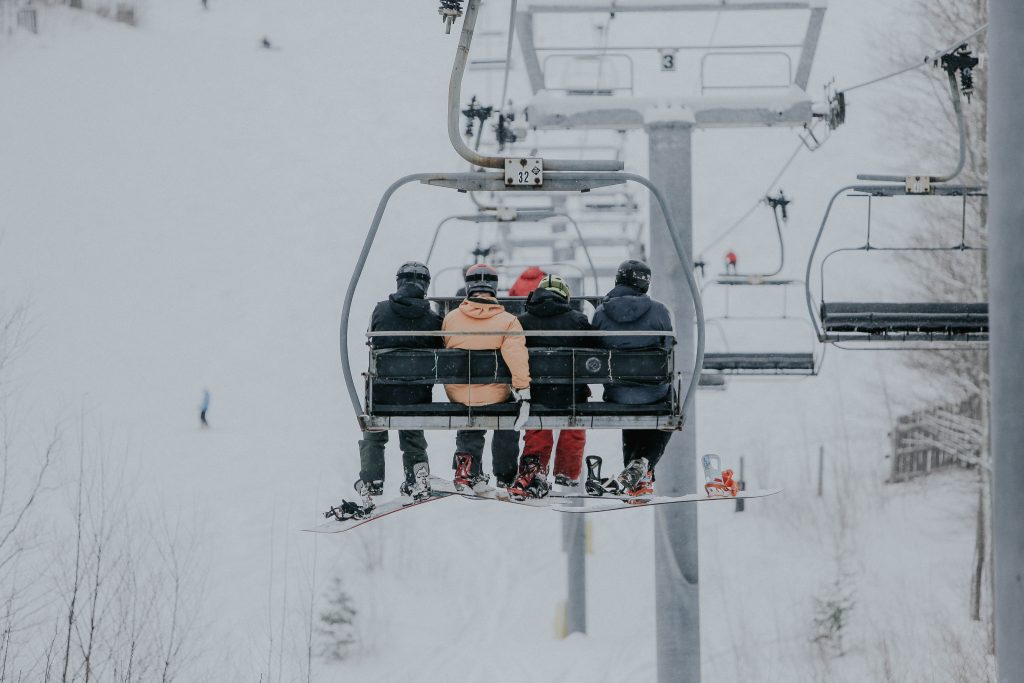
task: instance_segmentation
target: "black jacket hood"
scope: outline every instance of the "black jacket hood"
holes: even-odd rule
[[[423,290],[415,285],[403,285],[394,293],[389,296],[391,310],[401,318],[410,319],[419,319],[426,315],[430,308],[430,303],[425,300]]]
[[[627,285],[618,285],[607,294],[602,304],[606,315],[614,321],[620,323],[628,323],[636,321],[645,316],[650,309],[652,304],[650,297]]]
[[[569,303],[565,298],[555,292],[542,289],[538,289],[530,294],[525,306],[527,312],[539,317],[551,317],[567,313],[571,310]]]

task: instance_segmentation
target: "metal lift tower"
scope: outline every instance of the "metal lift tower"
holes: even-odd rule
[[[1024,170],[1024,134],[1018,109],[1024,94],[1024,46],[1019,38],[1024,32],[1024,4],[1017,0],[990,0],[988,39],[990,60],[988,127],[989,161],[989,199],[990,367],[992,397],[991,432],[993,483],[994,588],[997,672],[1000,683],[1024,681],[1024,559],[1024,417],[1024,305]]]
[[[528,106],[530,126],[549,129],[580,128],[622,130],[643,129],[648,133],[650,178],[664,192],[683,243],[692,252],[692,133],[695,128],[798,126],[812,123],[812,103],[806,89],[827,4],[826,0],[778,1],[764,0],[739,3],[713,2],[673,3],[533,3],[517,16],[516,29],[534,96]],[[614,84],[594,92],[548,89],[546,67],[558,55],[587,55],[578,44],[550,45],[538,39],[537,20],[552,15],[644,15],[655,21],[702,13],[790,12],[799,14],[807,21],[802,40],[720,46],[679,42],[656,45],[605,45],[590,50],[598,56],[647,52],[661,63],[661,70],[675,70],[699,54],[700,88],[677,93],[661,91],[647,95],[637,94],[632,82],[622,89]],[[697,506],[678,505],[659,508],[655,514],[655,569],[658,682],[700,681],[699,583]],[[678,294],[685,289],[684,265],[674,261],[664,215],[652,205],[650,259],[654,274],[654,292],[674,311],[676,330],[692,329],[696,321],[692,303]],[[706,77],[708,55],[762,57],[773,55],[790,65],[787,82],[767,87],[719,86]],[[683,430],[673,438],[658,470],[658,491],[673,496],[697,491],[696,415],[692,411]],[[678,337],[683,358],[695,353],[693,338],[685,334]],[[632,74],[634,61],[626,60]]]

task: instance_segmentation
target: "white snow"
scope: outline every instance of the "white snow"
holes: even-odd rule
[[[408,511],[339,536],[301,534],[329,506],[349,496],[358,470],[357,430],[339,372],[337,328],[344,288],[379,195],[396,177],[416,171],[463,170],[444,133],[447,78],[456,37],[444,35],[432,3],[421,1],[355,3],[320,0],[211,0],[208,13],[196,2],[149,2],[136,29],[61,7],[44,7],[39,35],[0,36],[0,306],[28,302],[33,337],[16,367],[19,413],[33,435],[84,415],[87,440],[111,462],[127,461],[134,503],[197,526],[201,539],[197,564],[207,574],[198,649],[180,680],[302,681],[310,584],[322,609],[328,577],[339,573],[356,602],[359,644],[344,663],[315,662],[313,680],[647,681],[655,677],[652,511],[593,514],[593,554],[588,557],[588,634],[554,638],[555,608],[566,592],[559,515],[510,505],[452,499]],[[786,486],[778,497],[749,501],[742,515],[721,502],[700,507],[702,662],[705,681],[949,680],[979,652],[980,628],[967,619],[976,493],[974,473],[953,472],[906,484],[884,485],[887,411],[878,387],[889,380],[897,402],[913,400],[891,360],[832,352],[824,376],[807,381],[733,381],[726,392],[700,393],[698,450],[746,460],[750,487]],[[741,213],[797,142],[790,131],[698,131],[694,142],[697,248]],[[799,200],[788,228],[795,245],[787,274],[797,274],[828,194],[856,172],[893,158],[874,138],[868,89],[823,151],[798,158],[782,186]],[[389,292],[398,263],[425,255],[434,226],[446,215],[473,210],[463,195],[414,186],[395,196],[355,300],[358,315]],[[851,83],[878,70],[850,52],[872,29],[863,3],[847,0],[831,4],[812,85],[838,74]],[[840,574],[855,596],[843,657],[822,657],[813,642],[815,604]],[[745,262],[772,261],[774,236],[760,225],[735,236]],[[66,517],[69,478],[78,462],[72,449],[48,499]],[[434,473],[446,474],[453,437],[429,432]],[[588,451],[617,463],[617,435],[592,433]],[[476,229],[455,237],[438,267],[460,264]],[[818,445],[826,447],[825,497],[814,496]],[[210,430],[199,431],[197,414],[204,387],[211,391]],[[643,169],[643,135],[631,139],[630,168]],[[391,444],[388,487],[396,493],[400,464]],[[360,368],[365,351],[356,333],[350,349]],[[265,34],[280,50],[259,49]]]

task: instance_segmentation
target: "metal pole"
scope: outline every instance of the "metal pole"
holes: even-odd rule
[[[567,554],[567,590],[566,619],[567,633],[586,633],[586,564],[585,559],[586,547],[584,515],[572,514],[562,515],[564,548]]]
[[[740,456],[739,475],[738,482],[740,491],[746,490],[745,483],[746,485],[744,471],[745,460],[743,456]],[[745,509],[745,498],[737,498],[735,509],[736,512],[743,512]]]
[[[823,474],[824,452],[824,447],[822,444],[819,448],[818,477],[817,495],[819,498],[823,496]]]
[[[1024,44],[1019,40],[1024,31],[1024,4],[1017,0],[990,0],[988,39],[990,60],[988,115],[989,173],[989,272],[991,325],[990,350],[993,510],[994,589],[997,676],[1001,683],[1024,681],[1024,558],[1024,437],[1024,343],[1024,243],[1024,128],[1020,127],[1019,104],[1024,98]]]
[[[655,572],[657,643],[657,680],[661,683],[684,681],[696,683],[700,682],[700,656],[697,505],[692,505],[659,506],[655,513]],[[676,235],[688,254],[692,253],[692,123],[685,121],[664,121],[647,125],[651,182],[662,189],[678,231]],[[692,273],[692,265],[675,257],[672,239],[661,211],[652,205],[650,220],[651,267],[653,272],[652,293],[672,310],[675,317],[679,357],[688,358],[695,354],[694,337],[686,332],[694,328],[696,315],[691,300],[680,295]],[[678,495],[696,492],[697,457],[694,407],[690,405],[682,432],[674,435],[657,469],[657,489],[660,495]]]

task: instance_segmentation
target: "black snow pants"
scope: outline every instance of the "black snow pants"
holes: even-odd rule
[[[638,430],[622,429],[622,445],[624,466],[629,464],[633,460],[643,457],[647,458],[652,471],[663,455],[672,435],[671,431],[655,430]]]

